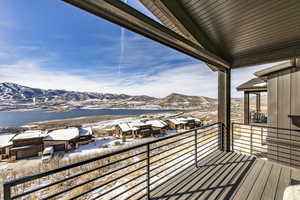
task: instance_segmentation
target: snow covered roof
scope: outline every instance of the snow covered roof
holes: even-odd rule
[[[134,122],[129,122],[129,126],[134,127],[138,127],[148,125],[147,123],[140,121],[132,121]]]
[[[124,122],[118,124],[118,125],[123,132],[138,130],[140,126],[151,125],[149,124],[144,122],[138,121],[134,121],[132,122],[126,122],[128,123]]]
[[[191,117],[187,117],[186,119],[188,120],[192,120],[200,122],[201,120],[197,118]]]
[[[184,120],[184,118],[173,118],[175,119],[170,119],[168,120],[177,125],[180,124],[186,124],[187,122],[188,121]]]
[[[175,124],[186,124],[189,120],[193,120],[198,122],[201,120],[193,117],[188,117],[184,118],[180,117],[182,118],[176,118],[170,119],[168,120]]]
[[[119,123],[118,125],[123,132],[131,131],[131,128],[128,123]]]
[[[157,127],[162,128],[167,126],[167,125],[164,121],[160,120],[150,120],[145,123],[152,125],[153,127]]]
[[[92,131],[91,127],[88,127],[84,128],[80,128],[79,133],[80,136],[85,136],[92,135]]]
[[[37,138],[41,138],[47,136],[47,131],[37,130],[30,130],[26,131],[22,133],[16,135],[13,139],[13,140],[26,139]]]
[[[51,140],[62,141],[67,141],[73,139],[77,137],[79,137],[79,129],[77,128],[69,128],[65,129],[62,129],[56,130],[49,132],[48,136],[43,139],[47,141]]]
[[[0,134],[0,148],[11,145],[12,143],[11,139],[12,141],[12,138],[17,134],[6,133],[4,134]]]

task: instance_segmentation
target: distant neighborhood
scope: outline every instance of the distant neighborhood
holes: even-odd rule
[[[78,148],[83,145],[86,145],[100,139],[103,139],[103,136],[110,136],[125,142],[129,138],[134,139],[139,138],[164,136],[169,130],[178,131],[193,129],[197,127],[201,127],[203,124],[200,119],[193,117],[170,117],[172,118],[160,119],[142,119],[125,122],[120,122],[111,126],[111,128],[102,130],[100,134],[95,134],[95,129],[91,127],[84,127],[80,126],[76,127],[67,127],[58,129],[46,130],[28,130],[17,133],[4,133],[0,134],[0,159],[3,161],[12,162],[16,160],[25,159],[33,157],[51,157],[56,152],[64,153],[65,152],[70,152]]]

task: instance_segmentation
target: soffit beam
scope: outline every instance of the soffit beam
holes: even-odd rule
[[[153,4],[155,2],[162,11],[167,9],[169,11],[164,11],[170,13],[171,17],[175,18],[178,23],[177,23],[179,27],[184,27],[186,33],[187,32],[188,32],[190,36],[198,42],[202,47],[211,52],[221,57],[223,53],[220,52],[220,48],[217,48],[205,33],[194,20],[187,12],[185,8],[181,5],[180,1],[160,0],[153,0]],[[180,28],[181,31],[184,28]]]
[[[219,55],[219,53],[215,47],[210,41],[206,35],[201,32],[199,28],[193,20],[184,9],[180,3],[179,1],[153,0],[153,4],[171,21],[173,25],[177,27],[180,31],[183,34],[190,40],[195,42],[200,45],[200,46],[217,55]],[[218,70],[218,68],[210,64],[206,63],[211,70],[216,71]]]

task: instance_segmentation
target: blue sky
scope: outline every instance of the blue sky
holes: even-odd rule
[[[203,63],[190,57],[127,30],[123,30],[118,26],[94,16],[59,0],[32,0],[28,1],[18,0],[1,0],[0,12],[0,82],[8,81],[28,86],[49,89],[62,89],[80,91],[88,91],[147,95],[161,97],[173,92],[195,95],[201,95],[213,97],[217,97],[217,74],[213,72]],[[241,70],[233,72],[233,87],[248,79],[257,68],[246,68]],[[128,0],[128,4],[148,15],[154,17],[136,0]],[[240,96],[234,89],[233,96]]]

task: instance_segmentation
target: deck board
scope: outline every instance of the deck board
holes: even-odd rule
[[[233,200],[242,200],[247,199],[250,192],[251,192],[252,188],[260,173],[265,163],[263,161],[257,160],[256,159],[256,163],[257,163],[254,168],[253,167],[251,171],[248,175],[247,178],[243,182],[241,186],[237,192],[234,196]]]
[[[223,181],[223,185],[227,183],[231,187],[227,187],[221,190],[213,191],[211,192],[211,196],[208,197],[211,199],[228,199],[230,198],[232,193],[234,192],[236,187],[240,184],[236,184],[239,183],[242,179],[243,177],[247,176],[247,173],[249,173],[247,169],[248,166],[248,169],[251,165],[251,162],[255,162],[255,160],[248,156],[245,156],[242,162],[238,164],[238,167],[236,167],[236,171],[227,175],[227,178]]]
[[[185,180],[187,181],[196,173],[198,175],[204,172],[205,169],[204,168],[200,168],[199,170],[194,169],[196,168],[186,169],[183,173],[181,173],[177,176],[165,182],[164,184],[168,185],[168,187],[159,187],[155,190],[152,191],[151,194],[152,197],[165,195],[168,193],[176,191],[176,190],[184,185],[184,182],[181,180]],[[210,159],[208,159],[208,158],[202,161],[201,162],[202,165],[206,165],[215,163],[216,162],[221,159],[225,159],[227,154],[223,152],[214,152]]]
[[[267,200],[274,199],[276,194],[277,188],[278,183],[281,171],[281,167],[278,165],[273,165],[273,167],[267,182],[264,189],[261,199],[262,200]]]
[[[191,193],[187,199],[195,200],[196,199],[206,199],[206,197],[210,191],[215,190],[221,187],[225,187],[217,184],[219,181],[220,183],[220,179],[230,172],[234,165],[223,164],[225,165],[220,165],[216,167],[215,166],[214,174],[211,174],[208,178],[207,180],[203,180],[201,185],[198,184],[193,187],[194,192],[195,191],[199,191],[199,192]],[[241,155],[235,155],[234,153],[234,158],[227,161],[228,162],[230,162],[232,160],[234,162],[238,162],[242,161],[243,156]]]
[[[281,173],[279,179],[279,181],[276,192],[276,196],[275,199],[278,200],[282,200],[283,198],[283,194],[285,189],[289,184],[291,180],[291,168],[286,167],[282,167]]]
[[[150,195],[152,200],[161,199],[173,200],[214,199],[259,200],[282,199],[284,190],[290,184],[291,179],[300,180],[300,170],[294,169],[268,161],[256,158],[252,156],[248,156],[241,154],[229,152],[213,152],[210,157],[199,161],[197,169],[194,165],[176,175],[162,184],[152,189]]]
[[[219,176],[214,181],[210,186],[210,188],[217,188],[214,190],[207,190],[203,192],[197,196],[197,199],[210,199],[208,198],[216,199],[217,195],[228,188],[232,187],[231,184],[228,184],[233,175],[236,175],[239,171],[245,162],[247,162],[247,156],[241,154],[238,160],[237,159],[238,165],[233,165],[225,166],[225,170],[223,172],[221,171]]]
[[[265,186],[267,182],[271,171],[273,166],[271,163],[265,163],[265,164],[257,179],[254,184],[250,193],[247,199],[250,200],[260,200]]]
[[[218,165],[215,165],[215,163],[212,163],[199,168],[203,170],[201,170],[200,173],[196,173],[192,176],[185,180],[182,180],[183,184],[182,184],[174,190],[171,191],[166,194],[163,195],[164,196],[171,200],[175,200],[180,199],[180,200],[189,199],[190,195],[198,191],[195,191],[196,187],[203,184],[207,181],[216,173],[218,169],[222,166],[221,163],[226,162],[238,156],[232,153],[229,154],[225,154],[222,159],[219,160],[221,161],[217,161]],[[195,168],[196,172],[198,172],[197,168],[196,170]],[[190,184],[185,184],[188,182]],[[159,197],[162,195],[157,196]]]

